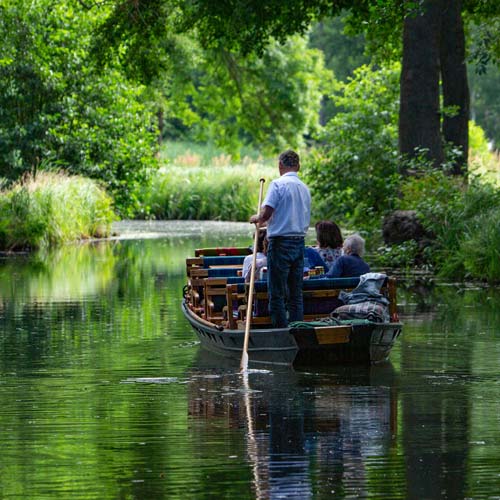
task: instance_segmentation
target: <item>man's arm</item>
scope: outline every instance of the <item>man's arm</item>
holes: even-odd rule
[[[268,221],[271,217],[273,213],[274,209],[268,205],[264,205],[262,208],[260,213],[256,215],[251,216],[250,221],[250,223],[257,223],[261,225]]]

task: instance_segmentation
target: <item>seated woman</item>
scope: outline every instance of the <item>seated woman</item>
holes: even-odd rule
[[[259,275],[262,268],[264,268],[267,264],[267,241],[266,237],[267,233],[266,228],[259,229],[257,244],[256,265],[256,279],[259,279]],[[243,262],[242,276],[244,277],[246,282],[250,282],[250,276],[253,259],[253,254],[251,254],[246,256]]]
[[[370,272],[370,267],[362,258],[365,248],[365,240],[358,234],[353,234],[345,239],[343,246],[344,255],[340,256],[334,263],[330,270],[324,275],[328,278],[347,277],[358,277],[369,272]]]
[[[334,222],[327,220],[317,221],[315,226],[316,232],[316,237],[318,245],[314,247],[326,265],[325,269],[326,273],[330,270],[334,263],[342,254],[342,250],[343,240],[340,228]]]

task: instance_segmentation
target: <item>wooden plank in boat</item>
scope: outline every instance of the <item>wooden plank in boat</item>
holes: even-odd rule
[[[350,336],[352,329],[350,325],[343,326],[337,326],[315,327],[314,329],[316,337],[318,344],[335,344],[348,343],[350,340]]]

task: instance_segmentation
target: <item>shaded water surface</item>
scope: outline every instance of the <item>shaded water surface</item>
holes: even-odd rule
[[[50,254],[0,260],[0,498],[156,499],[161,498],[500,498],[500,291],[438,284],[432,289],[401,289],[399,299],[405,327],[389,362],[383,366],[297,370],[268,367],[250,372],[243,380],[236,366],[201,351],[195,337],[179,311],[184,280],[184,258],[200,246],[249,243],[252,238],[247,224],[144,223],[119,227],[127,239],[68,247]],[[137,230],[150,239],[137,239]]]

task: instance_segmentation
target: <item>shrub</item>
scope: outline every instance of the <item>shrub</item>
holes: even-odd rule
[[[434,265],[440,276],[448,278],[470,278],[500,281],[500,262],[498,257],[499,227],[500,192],[490,184],[482,182],[477,178],[473,177],[468,185],[464,179],[448,176],[440,171],[429,171],[426,175],[406,179],[401,188],[402,196],[401,209],[415,209],[422,224],[435,238],[432,244],[425,249],[424,256],[428,262]]]
[[[33,249],[56,245],[81,238],[109,236],[111,223],[115,218],[112,208],[112,200],[95,181],[77,176],[70,177],[63,174],[49,173],[39,173],[36,178],[30,176],[12,186],[9,190],[0,192],[0,248],[12,250],[28,248]]]
[[[394,268],[403,268],[408,269],[414,266],[415,262],[418,257],[418,246],[417,242],[413,240],[409,240],[402,243],[389,246],[382,246],[378,247],[376,252],[372,254],[372,261],[376,263],[378,266]]]
[[[461,243],[459,250],[459,254],[463,260],[464,271],[468,275],[490,281],[500,282],[500,212],[498,206],[483,213],[472,219],[468,227],[467,236]]]
[[[397,143],[397,120],[399,104],[398,90],[399,66],[395,64],[386,68],[376,69],[366,66],[357,69],[352,79],[347,83],[337,83],[336,92],[332,98],[338,109],[338,113],[328,122],[320,139],[322,145],[312,152],[305,164],[308,181],[315,200],[321,200],[317,205],[317,215],[365,226],[373,214],[380,214],[393,207],[397,194],[397,185],[399,181]]]
[[[124,215],[130,216],[140,209],[142,186],[148,182],[150,170],[158,166],[154,156],[157,137],[154,118],[144,87],[126,80],[114,64],[104,70],[93,67],[89,53],[93,29],[105,9],[89,11],[77,3],[70,7],[65,2],[10,0],[0,6],[0,35],[3,41],[0,63],[0,175],[15,181],[28,172],[34,174],[46,163],[57,164],[58,168],[103,181],[108,191],[114,195],[117,209]]]

